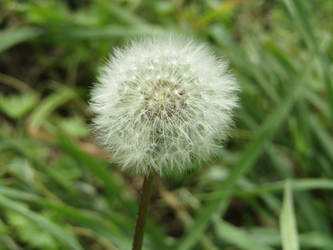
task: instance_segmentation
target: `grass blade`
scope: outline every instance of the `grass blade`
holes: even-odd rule
[[[303,178],[305,179],[300,179],[289,181],[293,191],[297,191],[320,190],[329,190],[333,191],[333,180],[329,179],[313,178]],[[279,182],[274,182],[267,184],[259,185],[261,186],[248,187],[239,190],[239,189],[233,191],[232,194],[240,197],[245,196],[260,195],[268,193],[273,193],[280,192],[284,189],[285,181],[277,181]],[[208,195],[206,199],[218,199],[222,195],[223,191],[217,191]]]
[[[35,110],[30,117],[30,123],[31,129],[35,129],[39,128],[52,112],[57,108],[68,101],[76,97],[76,92],[69,88],[62,87],[59,91],[58,91],[52,94],[43,100]]]
[[[319,61],[321,68],[320,66],[322,76],[322,80],[325,82],[329,97],[331,112],[331,119],[333,119],[333,79],[330,68],[330,64],[325,52],[320,51],[319,44],[313,32],[314,29],[309,21],[309,16],[304,5],[305,1],[295,0],[283,0],[294,21],[297,27],[301,32],[309,49],[310,49],[312,53],[316,55]]]
[[[233,244],[233,245],[245,250],[272,250],[272,248],[263,243],[260,242],[250,235],[245,231],[234,226],[226,222],[216,221],[214,222],[215,230],[220,237]]]
[[[313,130],[322,146],[325,151],[330,159],[333,161],[333,140],[332,136],[328,133],[327,132],[315,116],[314,116],[309,119]]]
[[[299,248],[297,229],[295,216],[294,211],[292,194],[290,182],[287,181],[285,185],[284,196],[283,205],[280,217],[280,222],[281,238],[282,242],[283,250],[298,250]]]
[[[147,28],[146,26],[132,27],[127,27],[114,25],[110,26],[111,25],[100,28],[79,28],[81,27],[74,28],[69,31],[65,32],[64,36],[59,37],[61,38],[66,37],[66,39],[79,40],[85,40],[89,39],[96,40],[107,40],[115,38],[134,37],[142,35],[150,35],[155,34],[160,31],[156,28]]]
[[[96,213],[91,211],[76,208],[69,205],[53,202],[48,201],[36,195],[11,188],[5,187],[0,186],[0,194],[8,197],[14,199],[18,199],[31,202],[52,210],[65,219],[69,219],[82,227],[87,228],[91,230],[97,235],[108,240],[109,241],[124,249],[130,248],[131,244],[131,240],[129,236],[122,232],[118,226],[109,219],[107,220]]]
[[[0,32],[0,38],[1,36],[0,43],[0,53],[19,43],[38,37],[41,33],[40,29],[30,27],[26,27],[24,28],[11,29],[5,30]]]
[[[0,206],[2,206],[12,211],[14,211],[25,216],[45,230],[51,233],[52,234],[70,249],[75,250],[83,250],[79,243],[76,239],[70,232],[65,230],[58,225],[52,222],[46,218],[38,214],[33,212],[20,203],[9,199],[4,196],[0,195]]]

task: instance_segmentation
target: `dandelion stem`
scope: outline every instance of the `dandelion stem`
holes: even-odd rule
[[[136,222],[135,235],[134,234],[133,246],[132,250],[141,250],[143,241],[144,231],[145,222],[149,204],[151,194],[154,175],[153,173],[149,174],[151,175],[145,176],[144,181],[142,188],[138,214]]]

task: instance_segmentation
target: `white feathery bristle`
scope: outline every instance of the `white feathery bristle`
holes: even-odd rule
[[[225,61],[216,58],[206,46],[196,44],[190,40],[171,35],[167,36],[143,38],[132,42],[124,48],[116,50],[107,63],[101,70],[98,79],[99,84],[94,85],[90,104],[92,110],[95,114],[94,125],[99,142],[112,154],[112,159],[124,169],[130,169],[137,173],[147,175],[153,172],[161,175],[166,172],[182,172],[196,163],[208,160],[221,146],[221,141],[227,137],[229,127],[232,123],[232,111],[237,105],[237,92],[239,88],[235,80],[227,71],[227,65]]]

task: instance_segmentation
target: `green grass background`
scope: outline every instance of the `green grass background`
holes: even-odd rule
[[[236,125],[232,132],[232,136],[222,152],[222,159],[186,175],[175,178],[159,178],[155,183],[145,236],[144,249],[163,250],[200,250],[235,249],[260,250],[333,249],[333,73],[333,2],[329,0],[204,0],[158,0],[154,1],[134,0],[65,0],[61,1],[43,0],[0,0],[0,249],[18,250],[23,249],[122,249],[130,249],[136,217],[138,192],[142,183],[142,177],[123,173],[113,164],[108,161],[106,153],[97,145],[89,131],[89,123],[92,117],[87,104],[89,93],[99,67],[114,47],[120,46],[133,37],[167,30],[191,36],[208,43],[216,53],[229,61],[231,70],[241,86],[240,106],[235,115]]]

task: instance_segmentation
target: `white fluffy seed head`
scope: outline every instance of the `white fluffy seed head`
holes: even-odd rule
[[[226,137],[232,121],[231,115],[233,110],[237,105],[237,96],[238,86],[232,76],[227,73],[227,64],[222,60],[217,58],[203,45],[197,45],[193,41],[171,35],[167,36],[143,38],[132,42],[123,49],[117,49],[100,72],[98,82],[93,89],[90,106],[95,115],[94,126],[99,141],[112,155],[112,159],[125,169],[130,169],[137,173],[147,175],[152,172],[162,175],[163,173],[182,172],[197,163],[207,160],[221,147],[221,143]]]

